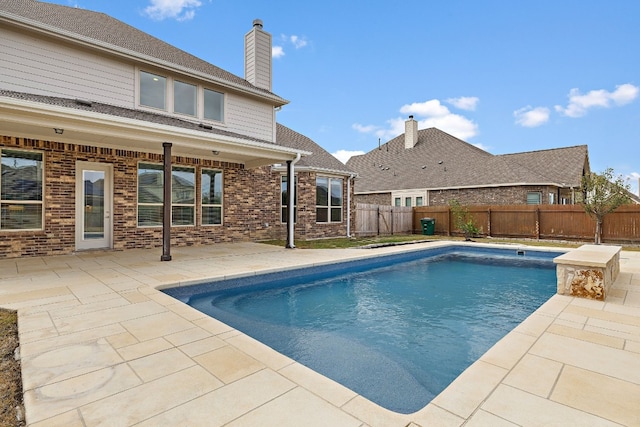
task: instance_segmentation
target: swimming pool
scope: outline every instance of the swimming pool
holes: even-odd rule
[[[505,250],[482,248],[471,249],[454,246],[413,252],[350,262],[170,289],[165,292],[257,339],[388,409],[403,413],[413,412],[423,407],[484,352],[531,313],[554,293],[556,283],[553,259],[558,252]]]

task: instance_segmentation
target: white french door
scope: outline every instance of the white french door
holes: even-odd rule
[[[113,183],[113,168],[111,164],[77,161],[76,166],[76,250],[112,248],[112,236],[113,232],[112,215]]]

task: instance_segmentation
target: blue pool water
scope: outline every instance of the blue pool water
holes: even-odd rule
[[[553,259],[558,253],[487,250],[464,250],[455,247],[447,250],[425,251],[317,268],[166,290],[171,295],[249,335],[386,408],[400,413],[411,413],[423,407],[494,344],[555,293],[556,279]]]

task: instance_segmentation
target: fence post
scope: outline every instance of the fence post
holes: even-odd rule
[[[491,237],[491,210],[492,209],[488,208],[487,229],[487,236],[490,237]]]
[[[390,210],[391,222],[391,235],[394,235],[394,213],[393,209]]]
[[[381,235],[380,234],[380,208],[381,207],[377,206],[377,236]]]

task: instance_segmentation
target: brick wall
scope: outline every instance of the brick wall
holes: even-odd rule
[[[392,204],[392,199],[390,191],[389,193],[360,194],[355,196],[356,203],[372,204],[383,205],[387,205],[387,206]]]
[[[113,164],[113,248],[119,250],[162,247],[162,227],[142,228],[137,227],[137,168],[139,162],[162,163],[163,155],[133,151],[3,136],[0,140],[0,147],[42,151],[44,155],[44,218],[43,231],[0,231],[0,258],[11,257],[67,254],[75,251],[75,170],[77,161],[92,161]],[[197,226],[172,227],[171,246],[185,246],[211,244],[220,242],[253,241],[286,237],[286,225],[280,222],[280,173],[271,172],[270,166],[247,170],[240,164],[180,157],[173,157],[172,164],[195,167],[197,177],[203,167],[223,170],[223,224],[214,226]],[[301,171],[298,175],[298,220],[295,231],[295,239],[305,239],[346,236],[346,211],[342,224],[315,224],[315,173]],[[200,179],[196,179],[196,224],[200,224],[199,204]],[[346,179],[344,199],[346,204]]]
[[[542,204],[549,204],[548,192],[556,192],[555,188],[543,186],[516,186],[514,187],[474,188],[454,190],[443,190],[429,191],[429,206],[448,205],[451,200],[456,200],[463,205],[516,205],[527,204],[527,192],[542,192]]]

